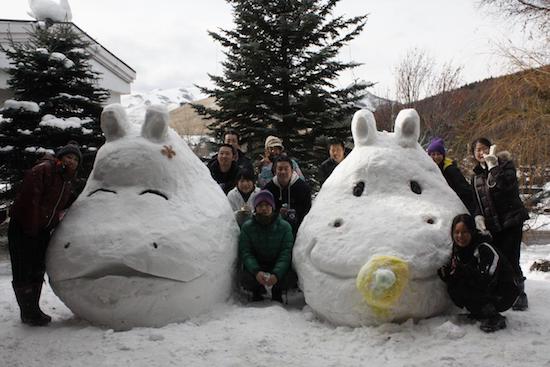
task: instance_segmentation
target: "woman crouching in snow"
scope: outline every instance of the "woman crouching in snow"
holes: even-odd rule
[[[499,313],[510,308],[519,294],[519,290],[514,280],[514,271],[509,263],[487,240],[476,228],[474,219],[469,214],[462,214],[453,218],[451,234],[453,240],[452,255],[449,263],[438,270],[438,275],[447,285],[448,293],[455,304],[459,307],[464,307],[471,313],[471,317],[481,321],[480,329],[486,332],[492,332],[506,327],[506,318]]]

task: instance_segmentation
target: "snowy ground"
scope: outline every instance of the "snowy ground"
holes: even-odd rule
[[[550,244],[542,246],[525,246],[522,253],[523,268],[528,278],[526,283],[531,307],[527,312],[507,311],[508,329],[491,334],[485,334],[475,325],[459,323],[454,315],[445,315],[414,323],[410,321],[400,325],[394,324],[361,328],[335,327],[317,319],[304,303],[299,294],[294,294],[289,305],[284,307],[266,302],[252,306],[233,300],[211,313],[181,324],[172,324],[159,329],[139,328],[124,332],[116,332],[92,326],[85,321],[77,319],[55,296],[47,285],[42,300],[43,309],[52,315],[54,320],[50,327],[40,328],[27,327],[19,322],[18,309],[11,288],[11,274],[7,260],[0,260],[0,366],[12,367],[55,366],[277,366],[429,366],[550,366],[549,340],[550,328],[550,273],[529,272],[528,268],[535,259],[550,259]]]

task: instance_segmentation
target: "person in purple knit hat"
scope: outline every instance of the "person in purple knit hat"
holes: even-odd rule
[[[427,152],[439,168],[448,184],[458,196],[471,214],[474,209],[473,195],[471,187],[461,172],[456,162],[446,156],[446,152],[443,139],[436,137],[430,141],[430,144],[428,145]]]

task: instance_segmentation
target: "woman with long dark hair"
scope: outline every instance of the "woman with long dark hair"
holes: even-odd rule
[[[519,197],[519,187],[516,174],[516,169],[509,152],[503,151],[496,154],[496,147],[487,138],[479,138],[472,143],[472,154],[477,163],[474,169],[474,175],[471,181],[474,194],[475,209],[474,213],[476,226],[482,231],[488,230],[492,236],[494,244],[509,261],[515,272],[516,281],[520,289],[520,294],[513,307],[514,310],[525,310],[529,306],[524,286],[525,279],[520,266],[520,253],[523,222],[529,218],[528,213]]]
[[[505,257],[501,256],[500,252],[489,243],[490,236],[485,236],[477,229],[473,218],[467,214],[460,214],[453,219],[451,230],[453,242],[451,258],[447,264],[438,270],[439,277],[447,284],[448,293],[455,304],[459,307],[465,307],[470,313],[470,317],[481,321],[480,328],[487,333],[506,328],[506,318],[499,313],[511,308],[518,295],[518,289],[514,279],[514,271]]]

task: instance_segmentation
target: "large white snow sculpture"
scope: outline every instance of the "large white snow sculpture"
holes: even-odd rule
[[[294,250],[294,263],[307,304],[323,317],[336,324],[354,326],[378,324],[383,322],[428,317],[444,310],[449,304],[444,285],[436,275],[436,269],[445,262],[450,254],[450,227],[453,216],[467,211],[460,200],[448,185],[435,164],[417,142],[419,135],[419,117],[415,110],[409,109],[400,112],[396,120],[394,133],[378,132],[372,113],[366,110],[358,111],[351,122],[355,148],[337,167],[324,184],[299,230]]]
[[[49,19],[55,22],[70,22],[72,19],[72,14],[70,6],[67,0],[60,0],[59,2],[54,0],[29,0],[29,5],[32,12],[28,12],[29,15],[37,20],[42,21]]]
[[[93,170],[83,192],[70,209],[51,240],[47,256],[47,268],[51,286],[60,299],[77,315],[94,323],[117,329],[127,329],[137,326],[161,326],[171,322],[183,320],[209,310],[214,304],[224,301],[231,292],[233,267],[237,254],[238,228],[226,197],[212,178],[208,170],[174,131],[168,128],[168,113],[164,107],[156,106],[148,108],[143,126],[128,123],[124,109],[119,105],[110,105],[104,109],[101,118],[101,126],[107,141],[98,151]]]

